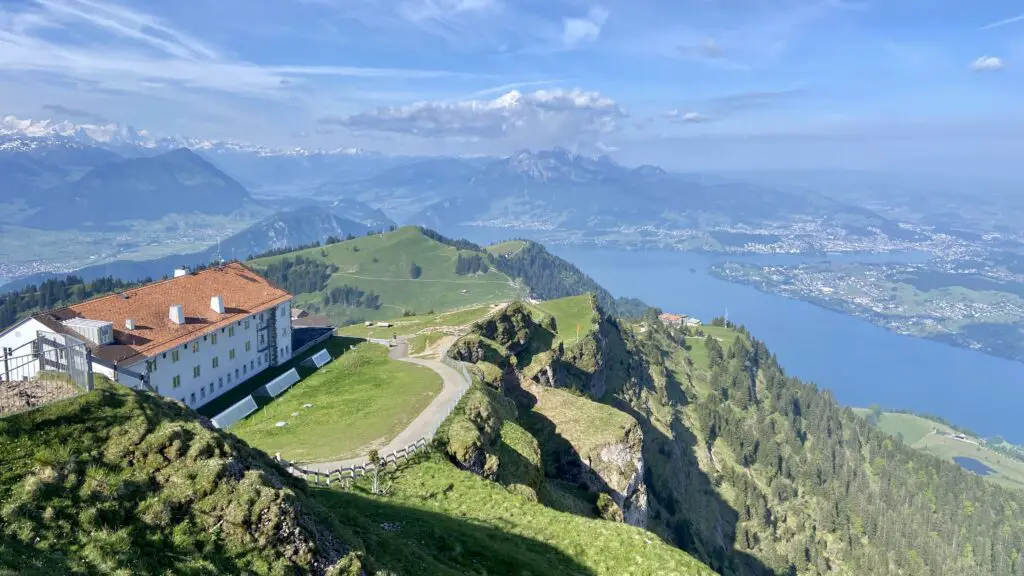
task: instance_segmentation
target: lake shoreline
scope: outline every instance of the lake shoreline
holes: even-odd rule
[[[712,268],[707,274],[724,282],[750,287],[764,293],[806,303],[826,310],[862,320],[898,335],[935,342],[954,348],[979,352],[993,357],[1024,364],[1024,358],[1000,353],[990,348],[984,346],[976,347],[964,345],[956,339],[957,333],[928,335],[921,335],[908,332],[901,332],[892,328],[887,317],[872,313],[861,312],[855,308],[846,308],[827,300],[817,299],[770,289],[756,282],[730,278],[719,273]]]

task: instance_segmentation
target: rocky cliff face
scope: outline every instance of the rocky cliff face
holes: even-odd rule
[[[611,496],[622,511],[626,523],[640,527],[646,527],[648,503],[647,498],[647,488],[644,482],[644,462],[642,453],[643,437],[639,425],[635,424],[628,428],[622,441],[601,447],[596,462],[591,462],[593,472],[599,477],[603,484],[612,490]]]

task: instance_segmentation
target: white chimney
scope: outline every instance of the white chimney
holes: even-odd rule
[[[174,278],[185,276],[188,274],[188,270],[184,268],[178,268],[174,270]]]
[[[125,325],[126,329],[130,331],[135,330],[135,323],[133,319],[126,319],[125,321]]]
[[[219,314],[224,314],[225,310],[223,300],[221,296],[213,296],[210,300],[210,308],[215,312]]]
[[[183,311],[183,307],[180,305],[172,305],[169,309],[169,317],[172,322],[179,325],[185,325],[185,319]]]

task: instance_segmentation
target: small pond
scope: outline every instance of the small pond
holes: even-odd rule
[[[958,456],[953,458],[954,461],[962,467],[979,475],[984,476],[989,475],[995,471],[981,462],[973,458],[969,457]]]

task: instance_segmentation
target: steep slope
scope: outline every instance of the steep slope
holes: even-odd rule
[[[249,573],[358,574],[361,568],[354,541],[311,497],[306,487],[261,453],[197,420],[190,410],[150,395],[140,394],[102,380],[93,393],[0,421],[0,499],[4,519],[0,524],[0,565],[17,573],[60,573],[155,574],[170,572],[200,574]]]
[[[548,466],[548,453],[577,454],[575,467],[605,476],[587,443],[606,434],[614,418],[586,408],[591,401],[627,415],[639,426],[639,448],[629,454],[642,464],[642,481],[633,492],[643,491],[646,527],[725,574],[925,574],[1016,575],[1024,566],[1024,519],[1016,512],[1024,508],[1024,493],[995,485],[947,461],[922,454],[876,430],[850,410],[839,407],[828,393],[786,375],[766,347],[740,327],[708,326],[692,332],[663,326],[653,313],[637,323],[614,322],[593,307],[594,328],[566,301],[528,307],[529,320],[516,310],[493,326],[483,325],[451,350],[452,356],[475,363],[496,396],[493,405],[514,400],[517,412],[505,412],[537,442],[544,479],[533,481],[541,503],[581,515],[608,514],[606,494],[616,503],[612,479],[605,487],[584,483],[585,493],[565,490],[566,468]],[[504,426],[477,426],[484,455],[482,474],[502,482],[501,444],[488,443],[486,431]],[[572,411],[545,406],[545,396],[572,398]],[[448,443],[449,456],[466,467],[464,442]],[[620,509],[638,521],[640,507],[628,503]],[[530,425],[533,417],[546,426]]]
[[[712,572],[688,555],[635,528],[556,512],[458,469],[437,456],[426,455],[387,476],[388,495],[369,495],[365,479],[353,485],[313,488],[288,473],[265,454],[214,428],[183,406],[146,393],[137,393],[100,378],[95,392],[0,421],[0,572],[22,574],[263,574],[385,575],[422,573],[441,576],[502,574],[603,575],[670,573],[687,576],[710,576]]]
[[[237,182],[192,151],[184,148],[148,158],[135,158],[99,165],[77,180],[56,186],[37,198],[33,206],[39,209],[25,224],[29,226],[46,229],[77,229],[88,224],[99,226],[127,219],[152,219],[166,214],[199,212],[207,214],[226,214],[242,207],[250,198],[248,191]]]

